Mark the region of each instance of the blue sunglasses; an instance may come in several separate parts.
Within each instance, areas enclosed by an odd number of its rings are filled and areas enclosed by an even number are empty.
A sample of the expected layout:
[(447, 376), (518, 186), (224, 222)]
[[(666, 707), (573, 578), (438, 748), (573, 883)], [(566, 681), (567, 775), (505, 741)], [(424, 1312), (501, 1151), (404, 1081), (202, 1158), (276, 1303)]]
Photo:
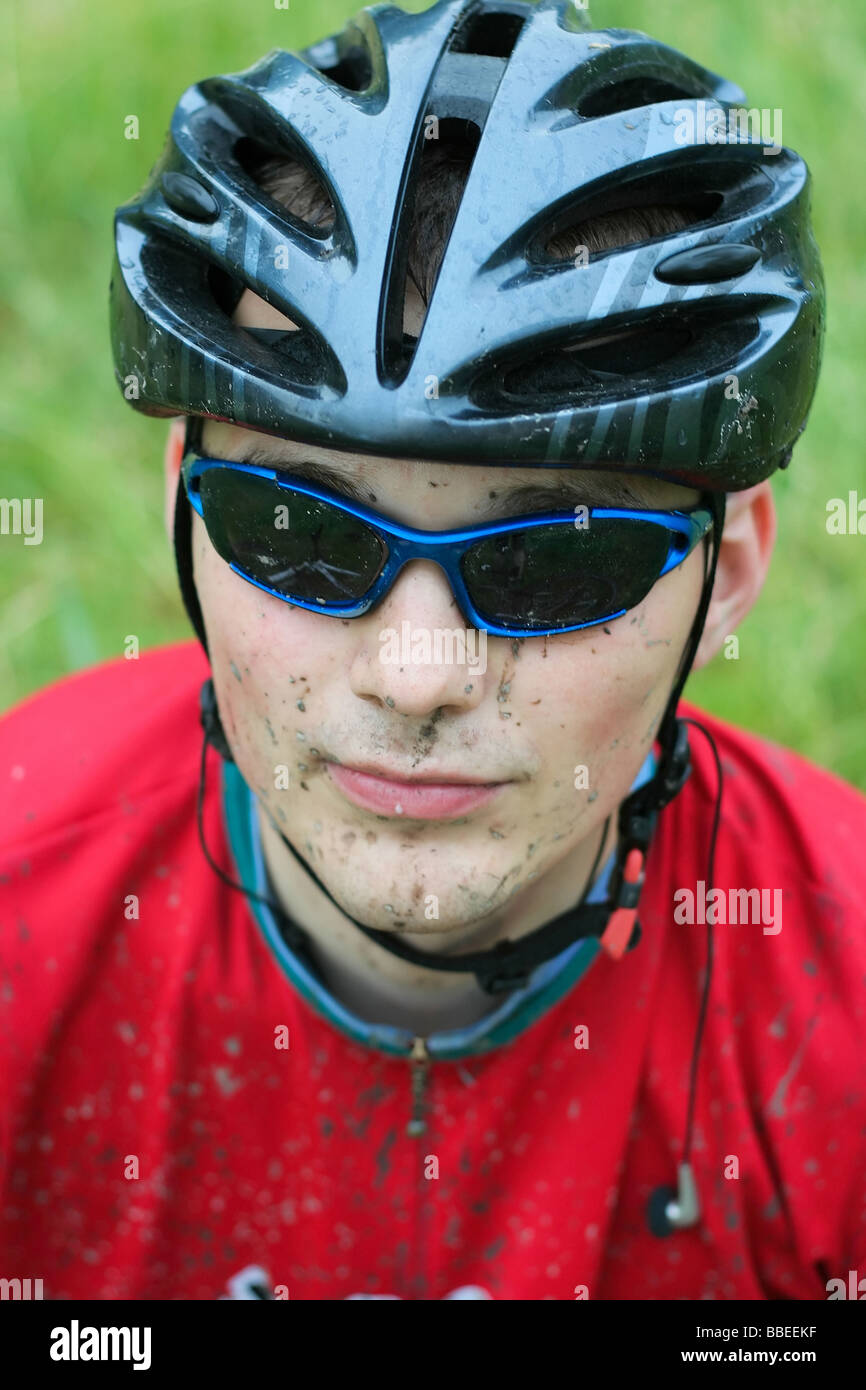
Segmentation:
[(535, 513), (456, 530), (428, 532), (403, 526), (348, 498), (283, 471), (188, 453), (181, 473), (190, 503), (201, 517), (215, 550), (240, 577), (275, 597), (312, 611), (343, 618), (362, 617), (384, 598), (405, 565), (414, 559), (431, 559), (443, 569), (467, 623), (492, 635), (515, 638), (563, 633), (614, 620), (639, 604), (659, 579), (682, 563), (713, 525), (712, 513), (703, 506), (687, 511), (653, 511), (592, 507), (576, 512)]

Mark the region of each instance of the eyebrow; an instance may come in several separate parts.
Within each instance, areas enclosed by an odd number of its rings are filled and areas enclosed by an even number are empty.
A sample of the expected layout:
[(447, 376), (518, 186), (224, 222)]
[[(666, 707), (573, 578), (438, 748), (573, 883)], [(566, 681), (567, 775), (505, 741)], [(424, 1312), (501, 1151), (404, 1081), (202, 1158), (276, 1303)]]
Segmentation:
[[(491, 488), (475, 509), (478, 516), (487, 520), (545, 510), (572, 510), (576, 503), (591, 506), (648, 509), (658, 505), (624, 479), (590, 470), (584, 470), (544, 484), (525, 483)], [(243, 448), (243, 456), (233, 461), (269, 468), (330, 489), (364, 505), (370, 506), (370, 493), (355, 479), (342, 470), (329, 464), (307, 459), (289, 460), (275, 459), (266, 449), (254, 444)]]

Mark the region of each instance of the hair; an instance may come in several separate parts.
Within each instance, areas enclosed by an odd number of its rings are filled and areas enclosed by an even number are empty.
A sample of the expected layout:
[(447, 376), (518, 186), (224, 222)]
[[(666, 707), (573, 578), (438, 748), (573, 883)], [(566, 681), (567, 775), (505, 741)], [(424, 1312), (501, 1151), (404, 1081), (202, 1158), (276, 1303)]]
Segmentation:
[[(408, 273), (426, 306), (429, 302), (453, 222), (457, 213), (473, 156), (465, 143), (431, 141), (422, 158), (408, 249)], [(572, 260), (578, 247), (585, 247), (590, 255), (625, 246), (687, 227), (701, 218), (699, 214), (678, 205), (653, 204), (599, 215), (577, 223), (551, 237), (543, 247), (550, 260)], [(293, 159), (260, 152), (246, 166), (262, 189), (299, 219), (319, 229), (334, 223), (334, 208), (324, 187), (304, 165)]]

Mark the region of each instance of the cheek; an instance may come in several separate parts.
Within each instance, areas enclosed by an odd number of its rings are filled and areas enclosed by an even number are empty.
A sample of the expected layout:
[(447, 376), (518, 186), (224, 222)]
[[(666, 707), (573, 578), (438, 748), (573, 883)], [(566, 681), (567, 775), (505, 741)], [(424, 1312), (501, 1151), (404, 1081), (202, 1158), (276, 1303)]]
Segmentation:
[(208, 640), (214, 684), (223, 722), (241, 771), (259, 786), (265, 777), (262, 771), (285, 753), (287, 742), (295, 737), (295, 724), (300, 725), (299, 700), (309, 712), (325, 682), (325, 672), (333, 668), (335, 648), (332, 625), (320, 616), (281, 602), (235, 575), (211, 545), (197, 516), (198, 530), (193, 537), (194, 575)]
[(519, 686), (521, 731), (533, 740), (537, 754), (551, 772), (541, 783), (552, 788), (553, 782), (572, 770), (574, 762), (584, 763), (598, 774), (616, 765), (618, 779), (633, 777), (647, 752), (669, 698), (699, 602), (703, 570), (700, 554), (693, 554), (683, 566), (659, 582), (640, 606), (607, 625), (567, 635), (524, 643), (517, 666), (524, 678)]

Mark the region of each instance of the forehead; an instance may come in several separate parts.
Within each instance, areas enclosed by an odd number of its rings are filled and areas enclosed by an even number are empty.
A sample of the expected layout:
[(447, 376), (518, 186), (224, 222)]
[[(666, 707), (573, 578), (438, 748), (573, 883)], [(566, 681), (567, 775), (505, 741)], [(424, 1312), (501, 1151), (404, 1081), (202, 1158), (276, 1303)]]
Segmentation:
[(577, 470), (460, 464), (344, 452), (268, 435), (224, 422), (205, 420), (202, 437), (202, 451), (209, 456), (284, 469), (345, 492), (359, 500), (384, 503), (396, 498), (428, 505), (435, 491), (437, 502), (457, 501), (487, 510), (499, 510), (485, 504), (506, 502), (531, 505), (534, 499), (546, 502), (560, 498), (564, 504), (584, 500), (590, 505), (656, 508), (676, 508), (694, 505), (701, 495), (695, 490), (638, 474), (607, 470)]

